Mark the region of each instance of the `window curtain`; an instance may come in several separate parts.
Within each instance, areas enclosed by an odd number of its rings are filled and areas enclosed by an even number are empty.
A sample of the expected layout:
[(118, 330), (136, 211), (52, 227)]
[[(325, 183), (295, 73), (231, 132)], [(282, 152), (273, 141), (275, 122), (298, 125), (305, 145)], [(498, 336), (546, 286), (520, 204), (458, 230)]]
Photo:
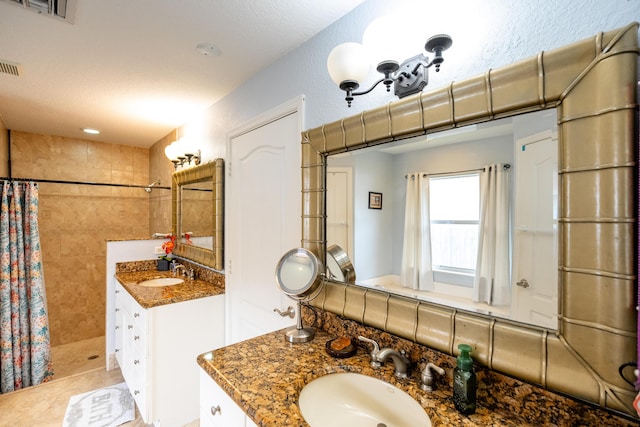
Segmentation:
[(417, 172), (410, 174), (407, 179), (403, 247), (400, 280), (402, 286), (418, 290), (434, 290), (432, 266), (430, 225), (429, 204), (429, 180), (425, 173)]
[(44, 279), (42, 267), (38, 226), (38, 189), (36, 183), (2, 181), (2, 190), (0, 205), (0, 394), (39, 384), (50, 379), (53, 375), (50, 352), (50, 341)]
[(480, 216), (477, 263), (473, 289), (473, 301), (482, 302), (492, 305), (506, 305), (510, 303), (510, 217), (509, 213), (510, 173), (504, 164), (494, 164), (484, 167), (480, 175)]

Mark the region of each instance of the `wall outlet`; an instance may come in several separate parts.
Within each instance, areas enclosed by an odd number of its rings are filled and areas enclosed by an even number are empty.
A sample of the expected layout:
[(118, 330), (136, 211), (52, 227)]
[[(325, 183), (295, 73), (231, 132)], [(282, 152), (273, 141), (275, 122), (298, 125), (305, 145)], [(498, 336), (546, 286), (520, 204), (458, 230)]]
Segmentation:
[(164, 250), (163, 250), (162, 246), (158, 246), (154, 248), (154, 252), (156, 255), (160, 255), (164, 254)]

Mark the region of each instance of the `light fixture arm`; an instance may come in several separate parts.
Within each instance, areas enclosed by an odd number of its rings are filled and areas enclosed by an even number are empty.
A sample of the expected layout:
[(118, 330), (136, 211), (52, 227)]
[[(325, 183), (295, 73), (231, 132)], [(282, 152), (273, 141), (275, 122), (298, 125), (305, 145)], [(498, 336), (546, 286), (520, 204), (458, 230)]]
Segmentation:
[(353, 92), (352, 95), (355, 96), (364, 95), (370, 93), (376, 87), (381, 83), (384, 82), (387, 87), (387, 91), (390, 91), (390, 86), (393, 82), (393, 80), (391, 80), (385, 77), (380, 79), (371, 86), (368, 90), (359, 92)]
[(187, 159), (187, 163), (190, 165), (193, 158), (195, 165), (199, 165), (201, 160), (201, 150), (198, 149), (196, 153), (185, 153), (186, 159)]
[(340, 84), (340, 89), (344, 90), (346, 93), (345, 99), (350, 107), (354, 96), (358, 96), (368, 94), (380, 84), (384, 82), (387, 88), (387, 92), (389, 92), (391, 85), (395, 81), (389, 76), (385, 75), (385, 76), (377, 81), (368, 89), (364, 91), (358, 92), (353, 92), (359, 88), (359, 84), (353, 80), (349, 80), (345, 81)]

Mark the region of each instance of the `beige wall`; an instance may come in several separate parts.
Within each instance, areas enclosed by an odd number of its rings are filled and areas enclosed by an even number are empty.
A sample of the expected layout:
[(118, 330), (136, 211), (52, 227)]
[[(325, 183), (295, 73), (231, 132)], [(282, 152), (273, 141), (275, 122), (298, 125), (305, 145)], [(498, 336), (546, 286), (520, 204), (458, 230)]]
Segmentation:
[[(164, 148), (177, 139), (175, 129), (152, 146), (149, 151), (149, 159), (150, 165), (149, 174), (150, 182), (157, 180), (161, 181), (160, 187), (171, 187), (172, 180), (171, 175), (174, 170), (173, 165), (166, 157), (164, 153)], [(151, 233), (171, 233), (171, 190), (161, 189), (159, 190), (153, 190), (150, 195), (149, 229)]]
[[(186, 192), (182, 190), (182, 201), (180, 223), (183, 230), (193, 233), (193, 237), (210, 237), (214, 228), (214, 217), (211, 213), (214, 211), (212, 189), (208, 191), (192, 191)], [(211, 187), (210, 181), (208, 185)]]
[[(105, 321), (105, 288), (106, 240), (149, 237), (149, 195), (141, 188), (40, 183), (39, 225), (47, 295), (52, 345), (58, 345), (104, 335)], [(60, 137), (11, 131), (12, 177), (19, 178), (144, 185), (149, 184), (149, 149)]]

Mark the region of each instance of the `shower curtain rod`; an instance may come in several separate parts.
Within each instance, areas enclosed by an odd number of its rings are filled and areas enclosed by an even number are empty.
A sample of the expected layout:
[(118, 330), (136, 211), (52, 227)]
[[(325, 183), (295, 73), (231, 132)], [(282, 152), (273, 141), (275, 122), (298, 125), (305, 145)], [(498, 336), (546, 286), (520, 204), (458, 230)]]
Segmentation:
[[(122, 187), (133, 188), (148, 188), (148, 185), (121, 184), (111, 183), (88, 182), (76, 181), (55, 180), (41, 179), (22, 178), (0, 177), (0, 180), (17, 181), (31, 181), (39, 183), (69, 184), (79, 185), (100, 186)], [(170, 190), (172, 187), (155, 186), (154, 189), (166, 189)]]
[[(483, 167), (482, 168), (478, 168), (465, 170), (446, 172), (434, 173), (424, 173), (422, 176), (423, 178), (429, 176), (449, 175), (466, 173), (471, 172), (482, 171), (486, 168)], [(505, 164), (503, 167), (504, 171), (508, 169), (512, 166), (509, 164)], [(408, 173), (404, 178), (408, 178)]]

